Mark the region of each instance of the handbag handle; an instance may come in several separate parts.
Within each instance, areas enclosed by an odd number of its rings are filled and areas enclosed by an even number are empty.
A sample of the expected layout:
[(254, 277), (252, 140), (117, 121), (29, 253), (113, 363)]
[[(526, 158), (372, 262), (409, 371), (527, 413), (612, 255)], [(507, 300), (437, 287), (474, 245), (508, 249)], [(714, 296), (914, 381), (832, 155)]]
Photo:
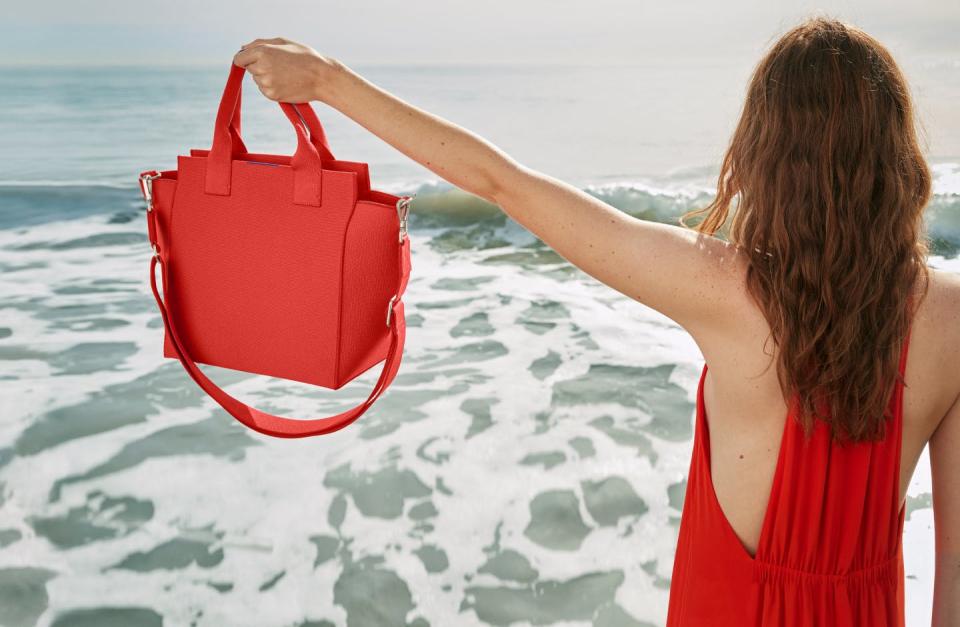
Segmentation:
[[(309, 133), (309, 139), (321, 156), (323, 161), (332, 161), (336, 160), (329, 146), (324, 128), (309, 101), (303, 103), (291, 103), (306, 126)], [(233, 77), (235, 70), (231, 69), (231, 75), (228, 79), (228, 85), (232, 91), (236, 91), (237, 104), (234, 109), (233, 117), (230, 124), (234, 150), (234, 155), (247, 152), (241, 136), (241, 106), (243, 72), (238, 72), (239, 80)]]
[(237, 96), (237, 104), (235, 110), (233, 119), (231, 120), (230, 129), (232, 146), (241, 153), (246, 153), (247, 149), (241, 135), (241, 99), (242, 93), (238, 91)]
[[(291, 103), (309, 132), (309, 139), (320, 155), (323, 161), (336, 161), (328, 142), (324, 128), (310, 102), (303, 103)], [(235, 155), (248, 152), (242, 139), (240, 121), (242, 108), (241, 103), (242, 89), (237, 90), (237, 101), (230, 127)]]
[(190, 356), (178, 334), (173, 319), (158, 290), (156, 279), (156, 267), (160, 265), (166, 286), (167, 274), (163, 259), (158, 252), (153, 255), (150, 268), (150, 282), (165, 328), (171, 339), (179, 360), (193, 380), (224, 409), (237, 420), (251, 429), (270, 436), (284, 438), (297, 438), (321, 435), (333, 432), (348, 426), (367, 410), (393, 381), (399, 369), (404, 346), (406, 329), (403, 302), (401, 298), (408, 282), (410, 270), (410, 240), (406, 236), (398, 248), (400, 273), (396, 295), (391, 299), (388, 309), (390, 333), (390, 343), (381, 373), (368, 398), (358, 405), (346, 411), (331, 416), (306, 420), (297, 420), (274, 415), (255, 409), (228, 394), (205, 375)]
[[(206, 158), (205, 193), (216, 195), (231, 195), (232, 164), (234, 157), (247, 150), (240, 137), (239, 111), (241, 100), (240, 95), (245, 68), (232, 64), (216, 117), (212, 147)], [(319, 126), (315, 113), (302, 117), (297, 108), (288, 103), (278, 103), (295, 130), (297, 137), (297, 147), (290, 164), (294, 174), (294, 185), (293, 202), (297, 204), (316, 206), (321, 206), (322, 160), (320, 152), (325, 152), (324, 157), (332, 160), (333, 156), (326, 144), (326, 139), (320, 126), (318, 134), (307, 134), (306, 119), (313, 121)], [(318, 143), (321, 147), (318, 153)]]

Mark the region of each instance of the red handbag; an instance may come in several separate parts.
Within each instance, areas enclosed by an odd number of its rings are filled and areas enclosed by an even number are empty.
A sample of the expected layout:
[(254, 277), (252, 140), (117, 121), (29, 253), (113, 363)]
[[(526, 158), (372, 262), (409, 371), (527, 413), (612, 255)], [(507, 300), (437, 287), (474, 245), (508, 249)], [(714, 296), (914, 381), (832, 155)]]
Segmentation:
[[(293, 156), (249, 153), (240, 135), (241, 87), (245, 70), (233, 64), (219, 105), (211, 150), (191, 150), (189, 156), (179, 156), (176, 170), (142, 172), (139, 182), (146, 201), (148, 232), (153, 251), (149, 280), (165, 326), (164, 357), (176, 357), (196, 383), (221, 406), (244, 425), (270, 436), (290, 438), (327, 434), (347, 426), (365, 412), (394, 380), (401, 362), (405, 338), (404, 293), (410, 273), (410, 241), (407, 235), (407, 213), (412, 196), (399, 196), (371, 189), (367, 164), (336, 159), (329, 148), (323, 128), (310, 104), (279, 104), (297, 134), (297, 149)], [(224, 392), (196, 366), (202, 363), (338, 389), (383, 360), (383, 370), (367, 399), (350, 410), (328, 417), (300, 421), (272, 415), (251, 407)], [(157, 289), (156, 267), (161, 269), (163, 297)]]

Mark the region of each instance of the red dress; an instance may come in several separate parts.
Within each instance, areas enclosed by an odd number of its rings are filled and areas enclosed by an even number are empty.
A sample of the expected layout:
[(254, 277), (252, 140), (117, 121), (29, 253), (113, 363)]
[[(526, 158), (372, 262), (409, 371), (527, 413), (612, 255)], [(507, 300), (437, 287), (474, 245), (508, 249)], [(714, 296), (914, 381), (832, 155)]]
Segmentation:
[[(710, 449), (703, 394), (706, 363), (698, 385), (694, 444), (673, 569), (666, 627), (902, 627), (904, 623), (904, 580), (902, 548), (904, 509), (899, 502), (903, 383), (897, 382), (891, 400), (893, 421), (887, 425), (885, 440), (841, 446), (830, 441), (828, 425), (819, 420), (810, 440), (805, 442), (802, 427), (793, 417), (795, 398), (786, 421), (770, 495), (755, 558), (749, 555), (720, 508), (710, 476)], [(902, 347), (898, 370), (903, 377), (909, 341), (909, 332)]]

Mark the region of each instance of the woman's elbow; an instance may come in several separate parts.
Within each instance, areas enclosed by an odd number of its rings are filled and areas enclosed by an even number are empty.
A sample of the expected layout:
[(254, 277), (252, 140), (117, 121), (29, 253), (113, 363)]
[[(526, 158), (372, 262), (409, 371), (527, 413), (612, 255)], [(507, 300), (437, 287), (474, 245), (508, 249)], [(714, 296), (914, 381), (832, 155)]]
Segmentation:
[(503, 160), (494, 171), (487, 176), (487, 183), (483, 193), (477, 195), (491, 203), (502, 207), (510, 203), (510, 198), (523, 189), (523, 180), (528, 175), (529, 171), (524, 165), (508, 158)]

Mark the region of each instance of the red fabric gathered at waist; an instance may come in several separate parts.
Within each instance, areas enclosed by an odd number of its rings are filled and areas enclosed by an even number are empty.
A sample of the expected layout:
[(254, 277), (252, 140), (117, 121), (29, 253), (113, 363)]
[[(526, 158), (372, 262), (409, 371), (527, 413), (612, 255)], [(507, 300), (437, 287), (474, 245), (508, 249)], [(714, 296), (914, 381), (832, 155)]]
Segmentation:
[(883, 585), (896, 586), (897, 582), (899, 562), (899, 554), (884, 561), (864, 568), (843, 573), (822, 573), (806, 571), (771, 563), (759, 561), (754, 561), (754, 581), (758, 583), (782, 583), (837, 586), (842, 585)]

